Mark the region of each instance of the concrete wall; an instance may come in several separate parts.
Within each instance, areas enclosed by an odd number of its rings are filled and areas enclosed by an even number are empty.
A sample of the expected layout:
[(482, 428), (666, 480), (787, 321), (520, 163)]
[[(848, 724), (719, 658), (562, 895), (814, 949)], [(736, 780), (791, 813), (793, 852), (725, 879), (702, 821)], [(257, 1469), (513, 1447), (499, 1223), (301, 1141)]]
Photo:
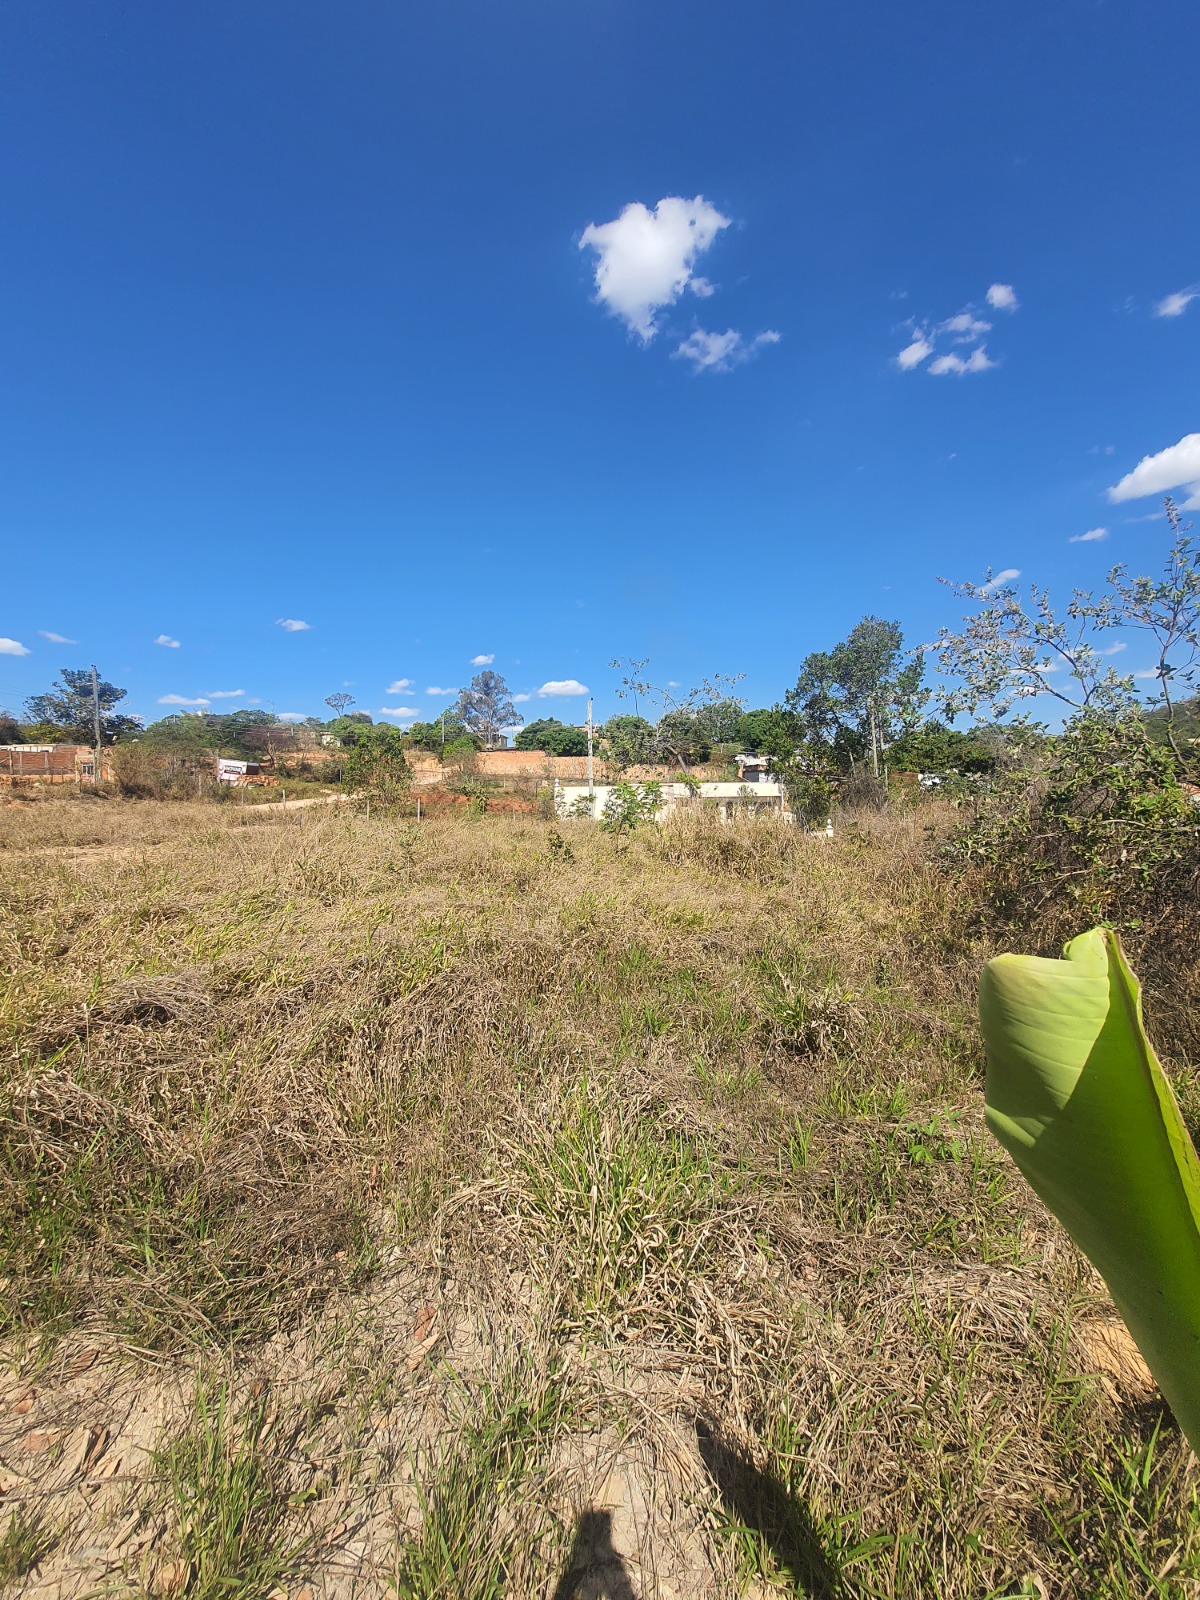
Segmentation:
[[(479, 752), (474, 759), (474, 770), (480, 778), (496, 780), (521, 780), (544, 783), (550, 787), (556, 779), (559, 783), (587, 782), (587, 756), (554, 757), (538, 751), (498, 750)], [(433, 787), (441, 784), (453, 773), (453, 768), (443, 767), (436, 757), (419, 752), (410, 752), (408, 759), (413, 769), (415, 785)], [(677, 775), (675, 769), (662, 766), (631, 767), (623, 776), (630, 781), (668, 780)], [(694, 769), (698, 779), (715, 776), (724, 770), (720, 765), (713, 767), (698, 767)], [(607, 769), (598, 754), (594, 761), (596, 782), (604, 781)]]

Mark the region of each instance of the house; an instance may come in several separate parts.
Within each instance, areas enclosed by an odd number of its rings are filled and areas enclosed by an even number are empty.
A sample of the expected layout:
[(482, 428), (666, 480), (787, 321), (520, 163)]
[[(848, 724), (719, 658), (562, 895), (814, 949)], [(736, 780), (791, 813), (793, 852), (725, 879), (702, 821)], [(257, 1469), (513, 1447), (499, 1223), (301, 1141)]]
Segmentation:
[[(21, 744), (0, 746), (0, 783), (7, 787), (30, 785), (93, 782), (95, 778), (95, 751), (90, 745), (60, 744)], [(112, 776), (107, 753), (102, 751), (100, 777), (106, 781)]]
[(738, 754), (734, 758), (738, 768), (740, 782), (745, 784), (770, 782), (772, 778), (770, 757), (762, 754)]

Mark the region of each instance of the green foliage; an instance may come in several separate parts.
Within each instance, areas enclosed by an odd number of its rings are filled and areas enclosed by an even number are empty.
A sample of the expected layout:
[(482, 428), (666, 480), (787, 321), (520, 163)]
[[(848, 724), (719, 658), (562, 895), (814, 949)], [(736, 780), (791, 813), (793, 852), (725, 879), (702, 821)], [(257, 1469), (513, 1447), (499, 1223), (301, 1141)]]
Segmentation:
[(573, 756), (586, 755), (588, 744), (586, 732), (579, 728), (564, 724), (557, 719), (541, 719), (528, 725), (517, 734), (513, 744), (516, 749), (527, 751), (542, 751), (557, 756)]
[(351, 794), (381, 810), (395, 810), (407, 797), (411, 786), (412, 774), (406, 759), (407, 738), (399, 729), (389, 725), (377, 725), (365, 730), (358, 742), (348, 753), (343, 767), (343, 784)]
[(816, 652), (806, 657), (795, 685), (785, 696), (787, 707), (797, 718), (805, 738), (814, 749), (843, 770), (867, 756), (877, 776), (882, 751), (914, 724), (929, 696), (921, 686), (925, 661), (919, 651), (905, 658), (900, 624), (869, 615), (857, 624), (847, 639), (828, 652)]
[(804, 738), (804, 731), (799, 718), (791, 711), (777, 705), (771, 708), (760, 708), (743, 713), (735, 726), (733, 737), (741, 752), (769, 754), (784, 759), (791, 755)]
[(199, 760), (210, 760), (217, 756), (254, 760), (262, 753), (265, 740), (263, 730), (280, 726), (272, 714), (245, 709), (231, 713), (191, 712), (171, 715), (149, 725), (140, 736), (139, 743), (166, 752)]
[[(58, 738), (83, 744), (93, 744), (95, 739), (93, 692), (90, 669), (61, 669), (60, 679), (46, 693), (27, 699), (26, 704), (31, 722), (48, 723), (57, 730)], [(101, 741), (105, 744), (113, 744), (119, 739), (141, 731), (142, 719), (114, 713), (114, 707), (127, 696), (127, 691), (99, 678), (96, 690), (100, 716)]]
[(974, 810), (947, 844), (950, 859), (986, 867), (985, 893), (992, 906), (1016, 923), (1053, 896), (1064, 895), (1089, 919), (1129, 920), (1141, 917), (1155, 900), (1161, 913), (1172, 878), (1186, 879), (1196, 858), (1199, 814), (1181, 785), (1172, 752), (1151, 739), (1141, 718), (1132, 714), (1114, 721), (1095, 713), (1077, 718), (1060, 736), (1026, 745), (1020, 759), (996, 774)]
[(655, 819), (662, 802), (662, 785), (655, 780), (641, 785), (620, 782), (613, 786), (606, 800), (599, 826), (618, 838)]
[(173, 1516), (172, 1537), (187, 1576), (186, 1594), (193, 1600), (250, 1600), (275, 1588), (300, 1558), (305, 1543), (283, 1539), (290, 1504), (281, 1464), (266, 1441), (270, 1428), (265, 1391), (247, 1409), (239, 1424), (233, 1422), (227, 1388), (213, 1391), (201, 1384), (185, 1428), (152, 1456), (152, 1468), (168, 1489)]
[(1200, 1446), (1200, 1165), (1173, 1094), (1142, 1026), (1140, 989), (1111, 931), (1094, 929), (1068, 943), (1063, 961), (1005, 954), (987, 964), (981, 986), (981, 1017), (988, 1055), (987, 1118), (990, 1129), (1015, 1159), (1024, 1176), (1096, 1266), (1193, 1448)]
[(6, 710), (0, 709), (0, 744), (18, 744), (24, 742), (24, 738), (20, 724), (12, 714)]
[(444, 715), (428, 722), (415, 722), (408, 731), (408, 738), (413, 747), (441, 755), (444, 750), (455, 749), (462, 750), (465, 741), (474, 751), (480, 747), (462, 719), (454, 711), (447, 711)]
[(353, 748), (373, 725), (371, 717), (365, 713), (358, 712), (339, 716), (329, 724), (327, 731), (337, 740), (338, 744), (345, 748)]
[(702, 716), (694, 710), (670, 711), (660, 718), (654, 730), (654, 744), (659, 758), (665, 757), (682, 769), (693, 763), (704, 763), (711, 756), (711, 739)]
[(604, 758), (609, 766), (620, 772), (631, 766), (644, 764), (652, 759), (653, 729), (651, 724), (639, 715), (625, 713), (613, 716), (598, 730)]
[(942, 774), (953, 773), (972, 775), (991, 772), (996, 764), (996, 751), (975, 733), (955, 730), (934, 719), (929, 719), (917, 727), (905, 732), (887, 751), (887, 763), (893, 770)]

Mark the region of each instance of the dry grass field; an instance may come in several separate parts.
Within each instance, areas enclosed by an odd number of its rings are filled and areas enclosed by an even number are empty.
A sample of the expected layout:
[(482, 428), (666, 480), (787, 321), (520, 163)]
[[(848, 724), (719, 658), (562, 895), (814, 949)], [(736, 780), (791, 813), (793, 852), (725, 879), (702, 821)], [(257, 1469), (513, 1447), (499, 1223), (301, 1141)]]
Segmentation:
[(962, 900), (934, 863), (922, 813), (847, 826), (832, 840), (690, 818), (619, 844), (586, 825), (484, 815), (411, 823), (317, 808), (285, 814), (202, 805), (60, 801), (0, 809), (0, 1591), (26, 1596), (395, 1597), (401, 1600), (666, 1600), (670, 1597), (1180, 1597), (1200, 1593), (1195, 1467), (1088, 1270), (983, 1130), (974, 990), (984, 950), (968, 938)]

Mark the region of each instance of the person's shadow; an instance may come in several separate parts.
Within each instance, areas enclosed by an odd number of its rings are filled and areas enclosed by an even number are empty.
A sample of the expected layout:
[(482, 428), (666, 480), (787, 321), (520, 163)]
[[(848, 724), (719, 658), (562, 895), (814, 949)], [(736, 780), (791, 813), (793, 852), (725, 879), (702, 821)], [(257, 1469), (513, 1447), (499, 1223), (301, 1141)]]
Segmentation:
[(638, 1600), (623, 1559), (612, 1544), (612, 1516), (608, 1510), (587, 1510), (579, 1518), (567, 1565), (554, 1592), (553, 1600)]
[(848, 1592), (837, 1561), (826, 1552), (809, 1509), (777, 1478), (758, 1469), (747, 1455), (722, 1437), (711, 1424), (698, 1416), (696, 1423), (697, 1442), (702, 1459), (724, 1505), (746, 1527), (759, 1532), (780, 1568), (798, 1585), (798, 1593), (812, 1600), (845, 1600)]

